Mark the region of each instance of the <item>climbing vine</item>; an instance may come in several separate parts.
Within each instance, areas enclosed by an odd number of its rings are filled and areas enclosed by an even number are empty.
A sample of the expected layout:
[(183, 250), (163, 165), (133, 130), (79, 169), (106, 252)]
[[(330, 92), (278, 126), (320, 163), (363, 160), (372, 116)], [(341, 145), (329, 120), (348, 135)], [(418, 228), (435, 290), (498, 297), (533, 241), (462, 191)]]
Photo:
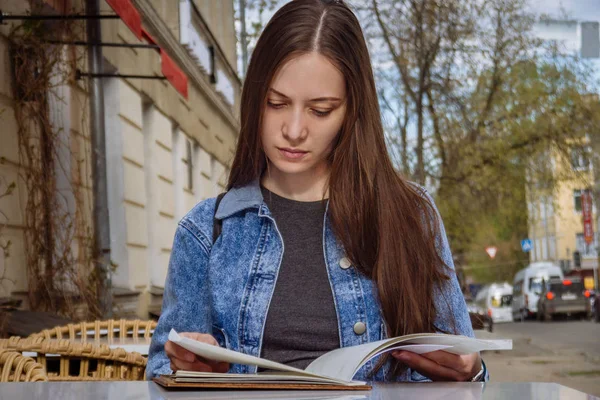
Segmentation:
[(90, 172), (84, 159), (90, 157), (89, 140), (82, 140), (77, 135), (85, 137), (85, 132), (74, 133), (59, 122), (66, 115), (82, 115), (80, 125), (82, 130), (87, 130), (85, 101), (77, 102), (70, 91), (85, 92), (74, 79), (74, 72), (77, 66), (84, 61), (84, 48), (54, 44), (58, 41), (82, 40), (85, 25), (75, 21), (30, 21), (14, 27), (9, 36), (13, 74), (14, 113), (18, 129), (20, 167), (19, 176), (27, 195), (23, 205), (25, 251), (29, 307), (33, 310), (55, 312), (75, 319), (92, 318), (99, 315), (97, 296), (99, 281), (94, 269), (91, 189)]
[[(10, 254), (11, 240), (4, 237), (3, 232), (7, 225), (8, 221), (8, 215), (0, 208), (0, 257), (3, 261), (2, 267), (0, 270), (0, 286), (8, 279), (6, 276), (6, 260)], [(0, 200), (11, 195), (16, 187), (15, 182), (8, 182), (5, 177), (0, 175)], [(4, 164), (4, 160), (0, 158), (0, 164)]]

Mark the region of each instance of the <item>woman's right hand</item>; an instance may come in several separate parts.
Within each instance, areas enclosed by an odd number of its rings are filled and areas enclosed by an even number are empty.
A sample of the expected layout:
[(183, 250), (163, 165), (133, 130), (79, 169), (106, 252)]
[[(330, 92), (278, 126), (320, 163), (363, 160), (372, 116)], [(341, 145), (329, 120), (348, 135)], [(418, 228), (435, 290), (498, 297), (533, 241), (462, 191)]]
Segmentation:
[[(165, 351), (171, 362), (170, 367), (173, 371), (182, 370), (204, 372), (213, 372), (226, 373), (229, 369), (229, 363), (210, 360), (201, 357), (187, 350), (171, 341), (165, 342)], [(212, 335), (193, 332), (178, 333), (182, 336), (212, 345), (219, 346), (218, 342)]]

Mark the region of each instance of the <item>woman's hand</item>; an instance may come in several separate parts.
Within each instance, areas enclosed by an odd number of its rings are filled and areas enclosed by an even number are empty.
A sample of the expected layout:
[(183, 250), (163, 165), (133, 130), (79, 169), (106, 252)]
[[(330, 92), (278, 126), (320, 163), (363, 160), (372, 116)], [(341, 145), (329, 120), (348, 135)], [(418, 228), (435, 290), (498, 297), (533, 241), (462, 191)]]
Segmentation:
[(470, 381), (481, 369), (482, 365), (479, 353), (475, 353), (467, 355), (457, 355), (440, 350), (420, 355), (406, 351), (398, 351), (392, 352), (392, 355), (410, 368), (429, 378), (433, 381)]
[[(203, 372), (215, 372), (226, 373), (229, 369), (229, 363), (213, 361), (200, 357), (193, 353), (170, 341), (165, 342), (165, 351), (171, 362), (169, 367), (175, 372), (178, 370), (183, 370)], [(219, 346), (215, 338), (211, 335), (191, 332), (178, 333), (182, 336), (212, 345)]]

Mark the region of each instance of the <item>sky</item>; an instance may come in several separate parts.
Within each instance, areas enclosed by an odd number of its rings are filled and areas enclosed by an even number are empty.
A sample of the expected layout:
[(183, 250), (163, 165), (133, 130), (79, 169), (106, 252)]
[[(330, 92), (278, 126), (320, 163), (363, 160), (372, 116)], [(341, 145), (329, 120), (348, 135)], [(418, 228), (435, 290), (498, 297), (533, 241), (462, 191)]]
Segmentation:
[[(543, 13), (547, 14), (551, 17), (560, 18), (566, 12), (567, 16), (579, 22), (600, 22), (600, 0), (528, 0), (529, 6), (532, 12), (540, 14)], [(247, 21), (258, 20), (258, 11), (249, 11), (247, 14)], [(272, 15), (272, 12), (265, 12), (262, 20), (266, 23)], [(279, 8), (291, 0), (278, 0)], [(239, 71), (241, 71), (241, 57), (239, 57), (238, 62)], [(237, 9), (238, 3), (239, 2), (233, 1)], [(353, 0), (346, 0), (352, 5)], [(237, 29), (239, 29), (239, 24), (236, 24)], [(597, 64), (600, 66), (600, 59)]]
[(600, 21), (600, 0), (528, 0), (532, 9), (537, 12), (550, 14), (558, 17), (560, 14), (561, 7), (565, 9), (570, 17), (580, 21)]

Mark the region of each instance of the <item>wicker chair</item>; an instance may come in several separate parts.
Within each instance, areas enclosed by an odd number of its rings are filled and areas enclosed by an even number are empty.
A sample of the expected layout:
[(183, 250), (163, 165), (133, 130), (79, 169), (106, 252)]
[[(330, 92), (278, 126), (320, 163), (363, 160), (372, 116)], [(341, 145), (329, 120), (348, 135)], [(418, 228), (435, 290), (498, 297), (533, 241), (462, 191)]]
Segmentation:
[(112, 320), (85, 322), (56, 327), (51, 329), (47, 329), (29, 336), (29, 338), (41, 337), (45, 339), (67, 339), (84, 343), (89, 340), (97, 340), (102, 338), (113, 339), (118, 339), (135, 338), (144, 339), (149, 342), (156, 326), (156, 321), (128, 320), (120, 319), (122, 320)]
[(31, 338), (12, 337), (8, 339), (0, 340), (0, 350), (5, 349), (21, 353), (26, 352), (34, 352), (38, 363), (47, 371), (47, 378), (51, 381), (76, 381), (123, 380), (136, 381), (145, 379), (145, 371), (147, 360), (141, 354), (134, 352), (127, 352), (123, 349), (119, 348), (112, 349), (106, 345), (94, 345), (90, 343), (71, 342), (67, 340), (47, 340), (40, 336)]
[(36, 362), (33, 358), (24, 356), (18, 352), (7, 350), (0, 350), (0, 382), (44, 382), (49, 380), (42, 365)]

